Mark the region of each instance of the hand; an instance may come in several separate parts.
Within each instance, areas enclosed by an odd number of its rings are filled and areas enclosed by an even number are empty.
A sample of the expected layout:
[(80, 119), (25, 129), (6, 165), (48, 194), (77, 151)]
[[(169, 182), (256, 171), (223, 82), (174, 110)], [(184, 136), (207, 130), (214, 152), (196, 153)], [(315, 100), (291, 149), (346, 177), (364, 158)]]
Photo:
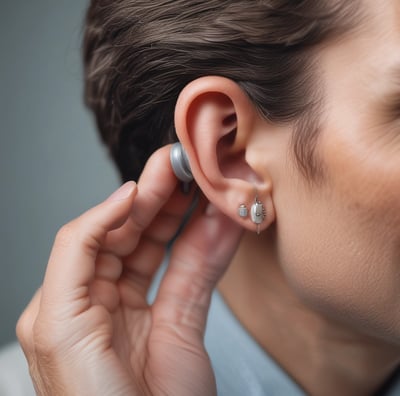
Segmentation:
[(44, 396), (75, 395), (164, 395), (179, 396), (216, 394), (215, 381), (209, 359), (203, 344), (204, 331), (212, 290), (229, 263), (241, 234), (241, 228), (214, 208), (205, 210), (206, 204), (204, 197), (188, 225), (174, 246), (168, 268), (161, 282), (157, 296), (151, 307), (145, 299), (153, 277), (164, 255), (166, 244), (175, 233), (192, 198), (181, 194), (169, 164), (169, 147), (164, 147), (154, 154), (148, 163), (138, 184), (129, 182), (105, 201), (61, 228), (55, 239), (43, 285), (22, 315), (17, 326), (17, 334), (28, 361), (32, 378), (38, 395)]

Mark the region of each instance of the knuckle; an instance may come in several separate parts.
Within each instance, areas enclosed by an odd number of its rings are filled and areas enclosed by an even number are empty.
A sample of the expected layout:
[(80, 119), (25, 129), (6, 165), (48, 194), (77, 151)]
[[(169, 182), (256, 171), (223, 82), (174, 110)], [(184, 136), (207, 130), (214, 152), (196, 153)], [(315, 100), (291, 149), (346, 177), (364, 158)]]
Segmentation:
[(170, 195), (170, 193), (169, 192), (164, 190), (165, 189), (157, 188), (152, 188), (148, 193), (148, 200), (153, 202), (156, 203), (160, 202), (161, 203), (164, 205), (167, 202)]
[(32, 329), (29, 327), (25, 312), (20, 316), (20, 317), (17, 322), (16, 327), (16, 336), (22, 347), (26, 348), (30, 347), (29, 342)]
[(69, 247), (71, 244), (74, 237), (76, 233), (75, 228), (72, 222), (70, 222), (61, 227), (57, 233), (55, 239), (55, 243), (57, 246), (64, 247)]
[(80, 217), (68, 223), (61, 227), (57, 233), (55, 239), (55, 246), (62, 249), (66, 249), (71, 248), (72, 245), (76, 245), (88, 250), (90, 252), (97, 249), (104, 241), (107, 231), (101, 224), (89, 223), (81, 217)]

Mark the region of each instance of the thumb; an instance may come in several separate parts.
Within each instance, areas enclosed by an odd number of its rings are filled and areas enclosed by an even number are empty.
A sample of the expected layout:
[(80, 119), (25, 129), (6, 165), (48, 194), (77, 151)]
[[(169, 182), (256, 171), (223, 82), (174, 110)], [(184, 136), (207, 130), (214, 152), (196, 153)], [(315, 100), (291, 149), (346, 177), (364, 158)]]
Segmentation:
[(166, 325), (171, 328), (185, 329), (203, 338), (211, 296), (216, 284), (228, 266), (237, 248), (243, 229), (236, 223), (213, 206), (210, 203), (205, 212), (195, 218), (174, 245), (167, 271), (160, 285), (158, 294), (153, 306), (154, 320), (156, 325)]

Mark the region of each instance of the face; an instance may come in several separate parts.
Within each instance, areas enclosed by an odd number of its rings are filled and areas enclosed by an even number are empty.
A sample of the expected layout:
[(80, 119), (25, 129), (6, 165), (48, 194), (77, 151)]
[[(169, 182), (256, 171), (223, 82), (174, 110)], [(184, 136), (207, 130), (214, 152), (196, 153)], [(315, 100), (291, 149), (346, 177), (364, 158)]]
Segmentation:
[(325, 107), (322, 120), (323, 126), (317, 150), (325, 169), (325, 182), (320, 186), (309, 187), (289, 168), (274, 196), (279, 240), (279, 252), (284, 271), (295, 290), (308, 304), (332, 318), (337, 319), (369, 334), (400, 345), (400, 52), (400, 3), (396, 0), (378, 2), (366, 1), (370, 16), (361, 30), (345, 39), (322, 50), (319, 58), (325, 92)]

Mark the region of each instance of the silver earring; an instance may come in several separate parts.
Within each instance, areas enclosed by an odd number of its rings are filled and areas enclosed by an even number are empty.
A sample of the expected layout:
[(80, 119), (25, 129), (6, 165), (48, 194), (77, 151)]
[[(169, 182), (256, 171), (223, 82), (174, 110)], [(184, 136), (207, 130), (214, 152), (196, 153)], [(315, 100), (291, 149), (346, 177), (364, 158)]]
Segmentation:
[(238, 209), (238, 215), (242, 218), (246, 218), (248, 215), (248, 209), (246, 205), (242, 204), (241, 204)]
[(193, 177), (187, 155), (181, 143), (177, 142), (177, 143), (173, 144), (171, 148), (170, 155), (170, 159), (171, 165), (175, 175), (179, 180), (183, 182), (183, 192), (188, 194), (190, 187), (189, 183), (193, 180)]
[(256, 195), (255, 201), (251, 208), (251, 219), (257, 226), (257, 234), (260, 234), (260, 225), (265, 219), (266, 215), (266, 211), (264, 205), (259, 201), (257, 196)]

